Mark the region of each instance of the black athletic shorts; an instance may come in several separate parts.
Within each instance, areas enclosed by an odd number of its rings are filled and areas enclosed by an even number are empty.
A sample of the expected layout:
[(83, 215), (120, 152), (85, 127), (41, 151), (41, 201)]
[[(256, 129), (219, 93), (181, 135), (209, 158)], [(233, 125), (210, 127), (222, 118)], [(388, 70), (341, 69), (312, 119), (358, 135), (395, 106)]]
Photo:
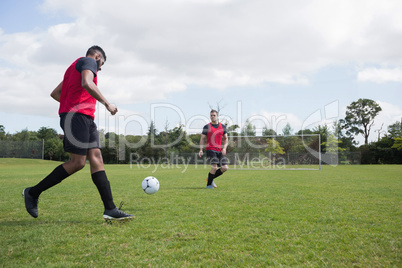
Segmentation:
[(89, 149), (100, 148), (99, 135), (96, 124), (91, 117), (80, 113), (61, 113), (60, 116), (60, 125), (64, 132), (63, 146), (65, 151), (71, 153), (82, 155), (87, 155)]
[(210, 164), (217, 164), (218, 167), (225, 166), (223, 165), (228, 165), (228, 160), (222, 153), (222, 152), (215, 151), (211, 150), (207, 150), (207, 158)]

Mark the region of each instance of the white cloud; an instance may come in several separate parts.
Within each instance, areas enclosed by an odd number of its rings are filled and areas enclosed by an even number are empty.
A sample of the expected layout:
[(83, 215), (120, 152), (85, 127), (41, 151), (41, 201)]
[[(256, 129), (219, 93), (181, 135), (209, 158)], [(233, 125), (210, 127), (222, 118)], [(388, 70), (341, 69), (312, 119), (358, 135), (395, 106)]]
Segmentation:
[(380, 131), (382, 136), (386, 133), (388, 132), (388, 126), (393, 124), (402, 120), (402, 108), (396, 105), (381, 101), (375, 101), (379, 104), (382, 109), (382, 110), (374, 120), (374, 124), (372, 128), (372, 133), (370, 136), (370, 140), (373, 141), (377, 141), (378, 131)]
[(264, 128), (270, 129), (274, 130), (277, 134), (283, 134), (283, 130), (288, 123), (291, 126), (293, 134), (301, 130), (302, 126), (302, 120), (296, 115), (291, 113), (279, 112), (274, 112), (262, 111), (259, 113), (251, 116), (247, 119), (252, 125), (256, 126), (257, 135), (261, 135)]
[[(247, 1), (225, 0), (217, 1), (185, 0), (125, 1), (93, 0), (46, 0), (42, 6), (44, 15), (64, 14), (72, 17), (71, 22), (52, 26), (45, 30), (36, 29), (31, 32), (8, 34), (0, 30), (0, 91), (4, 97), (0, 98), (0, 105), (5, 111), (16, 112), (46, 113), (37, 107), (47, 107), (50, 92), (59, 82), (67, 65), (83, 54), (90, 45), (99, 44), (107, 51), (108, 59), (100, 74), (99, 84), (102, 92), (114, 103), (130, 103), (162, 100), (171, 93), (184, 91), (191, 85), (221, 89), (233, 87), (252, 87), (270, 83), (308, 85), (310, 75), (324, 66), (355, 63), (361, 65), (378, 62), (401, 66), (400, 48), (402, 44), (402, 6), (399, 1), (384, 0), (332, 1), (313, 0), (305, 1)], [(367, 69), (359, 74), (359, 79), (382, 81)], [(401, 67), (397, 67), (386, 79), (400, 80)], [(382, 80), (387, 75), (381, 73)]]
[(402, 68), (386, 69), (372, 68), (368, 68), (363, 70), (358, 73), (358, 80), (364, 82), (386, 83), (387, 82), (402, 82)]

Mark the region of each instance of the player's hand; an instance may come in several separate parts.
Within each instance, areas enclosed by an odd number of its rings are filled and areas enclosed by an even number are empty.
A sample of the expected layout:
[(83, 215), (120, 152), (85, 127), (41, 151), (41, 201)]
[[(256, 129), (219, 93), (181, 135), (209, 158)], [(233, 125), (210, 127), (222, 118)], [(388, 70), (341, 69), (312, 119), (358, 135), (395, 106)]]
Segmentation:
[(203, 151), (201, 149), (199, 152), (199, 157), (202, 157), (203, 155)]
[(112, 104), (107, 104), (109, 105), (106, 105), (107, 110), (113, 115), (115, 115), (118, 111), (118, 110), (116, 106)]
[(222, 155), (226, 155), (226, 149), (222, 149)]

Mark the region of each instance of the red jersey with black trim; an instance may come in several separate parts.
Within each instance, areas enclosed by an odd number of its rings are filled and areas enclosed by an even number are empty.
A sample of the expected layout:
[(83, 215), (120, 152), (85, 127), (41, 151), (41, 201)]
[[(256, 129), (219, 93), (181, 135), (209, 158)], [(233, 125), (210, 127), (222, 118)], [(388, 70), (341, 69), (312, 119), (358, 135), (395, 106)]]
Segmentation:
[(222, 149), (222, 139), (224, 134), (226, 134), (226, 128), (224, 124), (218, 123), (218, 125), (214, 125), (210, 123), (204, 127), (204, 130), (206, 130), (206, 126), (208, 128), (208, 132), (202, 131), (204, 132), (202, 133), (207, 136), (206, 149), (207, 150), (211, 150), (220, 152)]
[[(93, 82), (97, 85), (97, 67), (94, 71), (94, 66), (96, 66), (96, 61), (91, 58), (83, 58), (81, 57), (72, 63), (66, 71), (64, 76), (61, 93), (60, 100), (59, 114), (64, 113), (79, 113), (90, 116), (93, 120), (96, 106), (96, 99), (89, 94), (86, 89), (82, 87), (82, 78), (81, 71), (84, 69), (88, 69), (94, 72), (94, 77)], [(83, 68), (81, 62), (76, 66), (78, 61), (82, 60), (84, 66)]]

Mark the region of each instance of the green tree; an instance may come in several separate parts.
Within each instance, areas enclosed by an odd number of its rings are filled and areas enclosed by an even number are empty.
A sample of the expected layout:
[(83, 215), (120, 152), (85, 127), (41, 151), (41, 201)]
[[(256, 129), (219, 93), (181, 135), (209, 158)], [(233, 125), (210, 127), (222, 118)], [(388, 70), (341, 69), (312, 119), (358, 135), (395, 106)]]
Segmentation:
[(358, 144), (356, 143), (352, 137), (347, 137), (349, 136), (344, 135), (344, 129), (345, 129), (344, 125), (341, 120), (336, 120), (335, 122), (334, 120), (333, 127), (334, 127), (333, 134), (341, 143), (339, 143), (340, 148), (344, 148), (349, 151), (355, 151), (357, 148), (354, 146)]
[(273, 154), (278, 154), (280, 155), (285, 154), (284, 148), (281, 147), (279, 143), (279, 142), (274, 139), (269, 138), (266, 140), (268, 145), (267, 146), (265, 149), (265, 151)]
[(157, 161), (164, 155), (163, 146), (163, 138), (162, 136), (157, 134), (157, 130), (153, 121), (151, 121), (150, 127), (149, 127), (147, 135), (147, 139), (144, 145), (137, 149), (136, 153), (140, 156), (140, 157), (146, 159), (143, 161), (149, 161), (151, 164), (153, 161)]
[(6, 137), (5, 127), (2, 125), (0, 125), (0, 140), (4, 140)]
[(150, 136), (156, 136), (157, 134), (157, 128), (156, 130), (155, 125), (153, 121), (151, 121), (150, 128), (149, 126), (148, 133), (146, 133)]
[(325, 151), (325, 147), (327, 143), (326, 143), (330, 134), (330, 130), (327, 124), (322, 125), (324, 126), (318, 125), (318, 126), (313, 128), (312, 130), (313, 134), (319, 134), (320, 136), (321, 141), (322, 151)]
[(44, 127), (42, 127), (38, 130), (37, 134), (37, 138), (38, 136), (39, 140), (44, 140), (56, 138), (59, 138), (58, 135), (57, 131), (53, 129)]
[(226, 127), (228, 135), (230, 135), (232, 133), (236, 133), (236, 129), (240, 128), (237, 124), (231, 125), (230, 126), (227, 122), (223, 123), (227, 126)]
[(273, 129), (269, 129), (266, 127), (264, 127), (263, 130), (263, 136), (277, 136), (276, 130), (275, 132)]
[(339, 162), (338, 157), (339, 152), (341, 152), (347, 150), (338, 146), (341, 142), (336, 136), (332, 134), (327, 137), (326, 141), (322, 142), (323, 151), (327, 154), (325, 154), (326, 163), (330, 163), (334, 164)]
[(304, 147), (301, 139), (295, 136), (290, 135), (290, 136), (284, 135), (286, 136), (279, 136), (278, 135), (277, 140), (281, 145), (286, 154), (293, 153), (299, 153), (304, 151), (305, 149)]
[(101, 151), (104, 163), (108, 163), (109, 164), (118, 162), (119, 142), (118, 136), (117, 134), (112, 132), (109, 132), (104, 135), (104, 146)]
[(397, 145), (401, 143), (400, 139), (398, 142), (397, 138), (393, 139), (387, 135), (381, 138), (378, 142), (373, 142), (368, 145), (361, 146), (359, 149), (362, 154), (362, 163), (367, 164), (402, 164), (402, 150), (398, 150), (399, 146)]
[(308, 129), (302, 129), (304, 130), (300, 130), (294, 134), (298, 135), (314, 134), (312, 130)]
[(13, 140), (16, 141), (36, 141), (40, 140), (37, 135), (37, 132), (31, 131), (27, 130), (29, 129), (25, 129), (20, 132), (17, 132), (17, 133), (13, 135)]
[(364, 136), (365, 144), (366, 146), (368, 143), (368, 139), (370, 134), (371, 128), (374, 123), (374, 119), (379, 113), (382, 109), (375, 101), (368, 99), (359, 99), (358, 101), (352, 102), (348, 107), (347, 105), (346, 115), (345, 119), (340, 121), (344, 124), (347, 135), (356, 135), (361, 134)]
[(245, 125), (242, 129), (241, 131), (241, 135), (244, 136), (255, 136), (256, 134), (256, 127), (249, 122), (249, 120), (246, 120)]
[(391, 148), (396, 149), (399, 151), (402, 151), (402, 137), (398, 137), (394, 138), (395, 141)]
[(44, 157), (45, 159), (54, 160), (58, 160), (60, 161), (68, 159), (68, 154), (64, 151), (63, 147), (63, 143), (56, 130), (51, 128), (41, 127), (37, 132), (36, 136), (40, 140), (44, 140)]
[(397, 122), (393, 124), (388, 126), (388, 133), (391, 138), (400, 137), (402, 137), (402, 131), (401, 122), (398, 122), (397, 120)]
[(340, 144), (343, 142), (339, 140), (333, 135), (329, 135), (326, 141), (321, 144), (325, 149), (323, 149), (324, 152), (331, 153), (336, 153), (341, 152), (347, 150), (345, 149), (340, 147), (339, 144)]
[[(285, 127), (282, 130), (283, 136), (279, 136), (278, 135), (277, 140), (282, 146), (282, 147), (286, 154), (293, 153), (297, 153), (303, 151), (304, 149), (303, 145), (301, 141), (298, 137), (292, 136), (293, 134), (293, 130), (289, 123), (287, 123)], [(291, 137), (286, 137), (286, 136), (290, 136)], [(288, 157), (289, 159), (289, 154)]]
[(49, 139), (45, 140), (44, 149), (44, 155), (45, 159), (53, 160), (53, 158), (56, 152), (58, 147), (57, 140), (52, 138), (53, 139)]
[(184, 131), (184, 127), (185, 126), (181, 125), (172, 129), (167, 132), (167, 142), (169, 145), (168, 149), (167, 147), (168, 152), (178, 152), (185, 153), (192, 152), (191, 147), (188, 142), (186, 138), (186, 132)]
[(282, 129), (283, 135), (287, 136), (292, 135), (293, 131), (293, 129), (291, 127), (289, 123), (287, 123), (285, 127)]

